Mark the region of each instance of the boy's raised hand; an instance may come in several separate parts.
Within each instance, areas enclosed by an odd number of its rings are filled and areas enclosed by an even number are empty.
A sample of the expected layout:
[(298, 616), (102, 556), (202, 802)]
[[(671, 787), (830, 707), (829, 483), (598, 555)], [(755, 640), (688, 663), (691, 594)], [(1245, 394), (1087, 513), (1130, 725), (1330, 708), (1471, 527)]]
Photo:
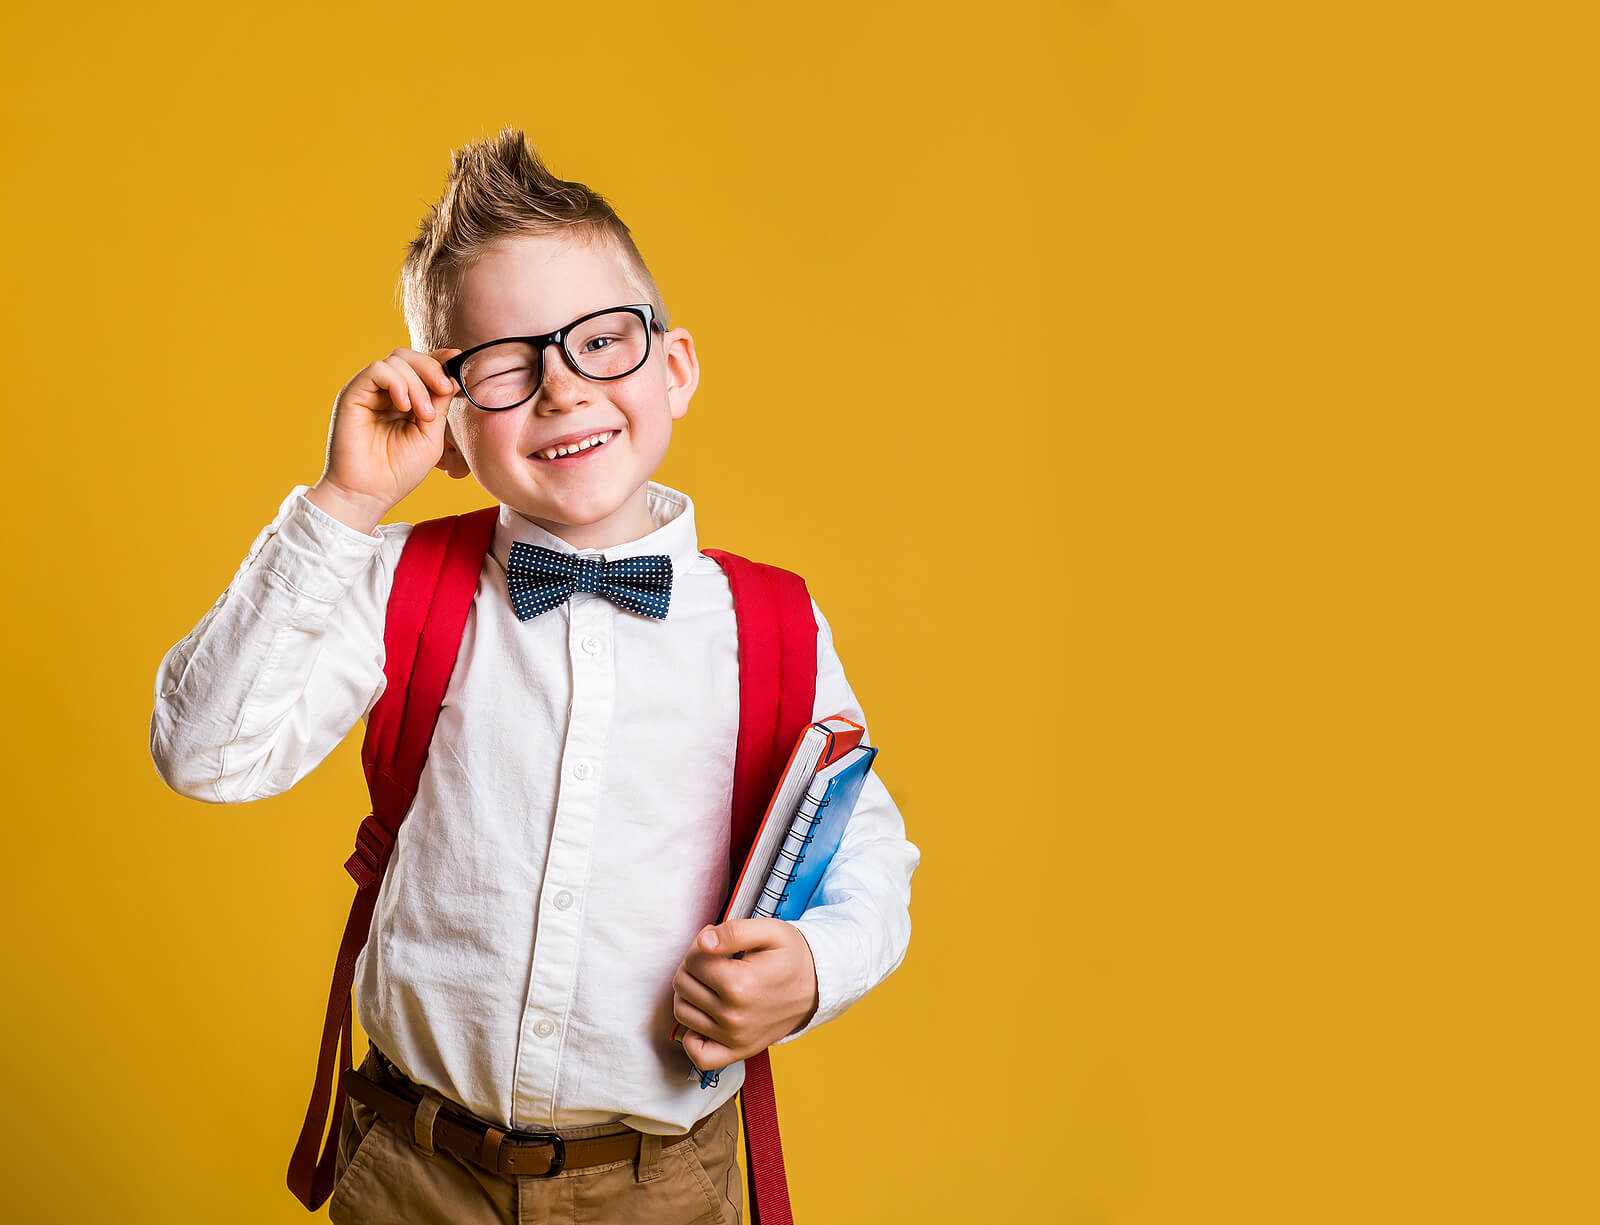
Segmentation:
[(706, 927), (698, 934), (674, 977), (673, 1017), (687, 1028), (681, 1040), (686, 1052), (701, 1071), (717, 1069), (760, 1052), (809, 1021), (819, 1002), (814, 960), (804, 934), (790, 922), (774, 918), (746, 918)]
[(438, 464), (444, 452), (446, 414), (456, 386), (444, 373), (441, 361), (461, 351), (453, 348), (435, 349), (430, 355), (402, 347), (362, 368), (339, 392), (333, 412), (323, 475), (306, 497), (353, 528), (369, 533), (388, 511), (421, 483), (430, 468)]

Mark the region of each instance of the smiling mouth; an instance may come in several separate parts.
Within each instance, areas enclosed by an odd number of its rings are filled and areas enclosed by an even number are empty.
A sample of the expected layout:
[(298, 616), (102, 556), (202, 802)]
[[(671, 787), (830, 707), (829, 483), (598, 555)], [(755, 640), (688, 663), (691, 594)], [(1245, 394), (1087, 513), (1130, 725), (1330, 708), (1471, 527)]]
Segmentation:
[(618, 430), (596, 432), (600, 440), (587, 446), (570, 449), (561, 454), (550, 455), (551, 448), (529, 454), (528, 458), (545, 463), (558, 463), (578, 459), (607, 446), (621, 432)]

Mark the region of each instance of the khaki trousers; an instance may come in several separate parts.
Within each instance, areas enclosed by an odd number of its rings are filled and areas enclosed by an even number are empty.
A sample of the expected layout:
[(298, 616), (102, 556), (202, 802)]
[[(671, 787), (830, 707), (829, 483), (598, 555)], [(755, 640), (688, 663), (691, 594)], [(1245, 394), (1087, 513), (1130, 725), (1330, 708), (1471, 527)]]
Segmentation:
[[(513, 1225), (741, 1225), (744, 1188), (736, 1157), (739, 1122), (736, 1096), (719, 1107), (710, 1123), (692, 1138), (645, 1135), (638, 1157), (584, 1169), (564, 1170), (552, 1177), (498, 1175), (441, 1150), (425, 1151), (415, 1138), (362, 1103), (346, 1098), (335, 1165), (336, 1183), (327, 1207), (333, 1225), (469, 1225), (476, 1222), (504, 1222)], [(565, 1139), (580, 1138), (615, 1130), (616, 1124), (556, 1129)], [(361, 1069), (370, 1073), (378, 1066), (376, 1052), (370, 1049)]]

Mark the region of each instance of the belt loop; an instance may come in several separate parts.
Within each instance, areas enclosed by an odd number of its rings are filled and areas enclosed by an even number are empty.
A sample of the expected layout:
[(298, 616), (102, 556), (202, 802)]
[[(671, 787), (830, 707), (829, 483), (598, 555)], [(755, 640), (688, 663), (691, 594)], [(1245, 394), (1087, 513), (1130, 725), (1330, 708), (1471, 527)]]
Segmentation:
[(657, 1178), (661, 1172), (660, 1158), (663, 1146), (662, 1135), (643, 1131), (640, 1135), (639, 1153), (636, 1166), (636, 1182), (644, 1182)]
[(506, 1131), (494, 1126), (488, 1126), (482, 1142), (482, 1163), (487, 1169), (500, 1173), (498, 1164), (501, 1145), (506, 1135)]
[(426, 1155), (431, 1157), (435, 1154), (434, 1137), (434, 1126), (436, 1117), (442, 1105), (442, 1097), (435, 1091), (426, 1089), (413, 1118), (413, 1138), (415, 1145)]

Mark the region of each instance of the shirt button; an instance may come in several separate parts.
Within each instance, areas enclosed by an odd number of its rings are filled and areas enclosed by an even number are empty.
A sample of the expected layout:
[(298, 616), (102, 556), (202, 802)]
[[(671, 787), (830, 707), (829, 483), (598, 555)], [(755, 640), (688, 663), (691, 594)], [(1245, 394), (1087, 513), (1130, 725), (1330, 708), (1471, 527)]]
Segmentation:
[(589, 762), (585, 761), (580, 761), (574, 766), (573, 771), (575, 777), (581, 780), (588, 779), (592, 772), (592, 768)]
[(573, 901), (573, 896), (568, 890), (563, 890), (555, 895), (554, 902), (555, 906), (559, 909), (564, 910), (570, 907)]
[(600, 652), (602, 645), (601, 640), (597, 637), (591, 635), (584, 638), (581, 643), (582, 649), (593, 656)]
[(548, 1037), (554, 1032), (555, 1028), (554, 1023), (547, 1019), (540, 1019), (534, 1026), (535, 1033), (540, 1037)]

